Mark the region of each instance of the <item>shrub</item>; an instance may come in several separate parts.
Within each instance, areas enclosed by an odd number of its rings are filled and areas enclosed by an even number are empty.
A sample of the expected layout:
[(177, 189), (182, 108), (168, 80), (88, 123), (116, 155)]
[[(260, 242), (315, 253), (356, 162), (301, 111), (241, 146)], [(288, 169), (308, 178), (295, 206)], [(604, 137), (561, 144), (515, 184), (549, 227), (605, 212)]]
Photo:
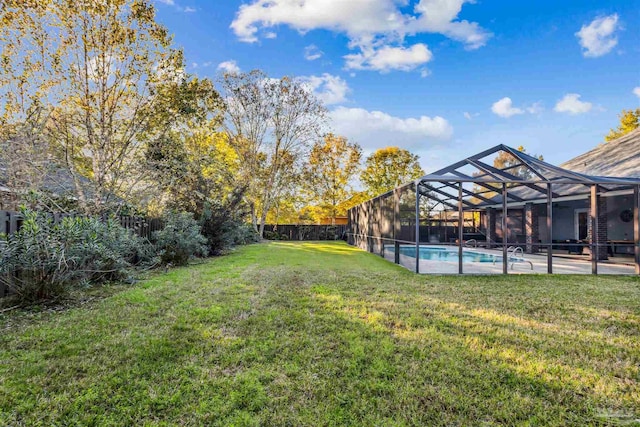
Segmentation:
[(206, 256), (208, 252), (207, 243), (207, 239), (202, 235), (200, 226), (191, 213), (181, 212), (182, 213), (170, 212), (165, 215), (164, 221), (166, 226), (162, 230), (154, 233), (154, 239), (156, 248), (164, 264), (182, 265), (186, 265), (193, 257)]
[(109, 219), (104, 222), (91, 218), (64, 218), (60, 225), (60, 229), (74, 231), (75, 244), (70, 247), (70, 253), (82, 267), (86, 275), (85, 279), (93, 283), (108, 280), (120, 280), (129, 275), (132, 266), (148, 266), (158, 263), (156, 250), (147, 240), (140, 237), (123, 227), (115, 219)]
[(258, 233), (255, 230), (252, 225), (244, 223), (236, 223), (229, 229), (226, 235), (228, 243), (233, 246), (259, 242), (260, 240)]
[(242, 192), (233, 192), (225, 201), (221, 202), (208, 201), (199, 219), (202, 229), (202, 233), (207, 239), (207, 244), (210, 255), (217, 255), (222, 253), (228, 248), (232, 246), (250, 243), (259, 241), (259, 237), (252, 227), (247, 225), (243, 220), (246, 213), (242, 208)]
[(338, 237), (337, 230), (338, 230), (336, 226), (329, 226), (319, 231), (319, 240), (337, 240), (339, 236)]
[(279, 239), (279, 235), (277, 232), (269, 231), (264, 231), (263, 233), (264, 239), (269, 240), (277, 240)]
[(9, 236), (1, 236), (0, 241), (0, 282), (6, 285), (21, 302), (25, 303), (55, 298), (63, 294), (72, 287), (83, 284), (123, 278), (129, 274), (133, 265), (139, 262), (153, 263), (154, 253), (149, 243), (110, 220), (103, 222), (94, 218), (66, 218), (55, 224), (50, 215), (23, 210), (23, 223), (19, 231)]

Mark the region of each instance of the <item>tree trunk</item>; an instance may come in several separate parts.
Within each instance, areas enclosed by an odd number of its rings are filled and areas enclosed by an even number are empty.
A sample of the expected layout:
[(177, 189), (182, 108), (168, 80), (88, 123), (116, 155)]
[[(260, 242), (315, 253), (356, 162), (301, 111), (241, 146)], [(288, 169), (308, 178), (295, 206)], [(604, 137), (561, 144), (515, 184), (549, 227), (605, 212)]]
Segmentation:
[(255, 208), (255, 203), (251, 202), (250, 205), (252, 223), (253, 227), (257, 234), (258, 232), (262, 238), (262, 234), (259, 232), (258, 225), (258, 221)]
[(261, 216), (260, 220), (259, 233), (260, 237), (262, 238), (263, 236), (265, 225), (267, 213), (267, 211), (268, 210), (264, 209)]

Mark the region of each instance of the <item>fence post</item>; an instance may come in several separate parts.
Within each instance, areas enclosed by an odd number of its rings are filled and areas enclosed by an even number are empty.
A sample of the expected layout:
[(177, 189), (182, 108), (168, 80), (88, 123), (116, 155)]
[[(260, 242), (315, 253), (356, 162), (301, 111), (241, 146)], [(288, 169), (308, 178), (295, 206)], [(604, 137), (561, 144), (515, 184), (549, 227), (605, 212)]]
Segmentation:
[(8, 229), (9, 216), (9, 212), (5, 211), (0, 211), (0, 233), (4, 234), (8, 234), (9, 228)]
[(18, 231), (18, 221), (19, 214), (15, 212), (10, 212), (9, 215), (9, 233), (7, 234), (12, 234)]
[(393, 236), (394, 238), (394, 260), (395, 264), (400, 264), (400, 245), (399, 240), (401, 236), (401, 231), (400, 204), (400, 191), (397, 187), (393, 192), (394, 214)]

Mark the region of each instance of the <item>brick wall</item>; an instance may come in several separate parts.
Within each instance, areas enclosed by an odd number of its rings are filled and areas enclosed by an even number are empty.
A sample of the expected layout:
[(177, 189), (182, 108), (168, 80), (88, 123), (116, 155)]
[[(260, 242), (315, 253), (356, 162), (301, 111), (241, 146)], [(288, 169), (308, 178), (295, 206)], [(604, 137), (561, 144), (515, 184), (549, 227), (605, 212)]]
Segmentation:
[(525, 205), (524, 216), (524, 222), (526, 245), (526, 253), (535, 253), (539, 251), (539, 247), (534, 245), (539, 242), (539, 229), (538, 212), (532, 203), (528, 203)]
[[(607, 198), (598, 196), (598, 218), (597, 216), (598, 240), (599, 246), (597, 252), (598, 260), (604, 260), (608, 259), (608, 249), (606, 245), (608, 238), (608, 225)], [(591, 220), (588, 221), (588, 238), (591, 243), (592, 233)]]

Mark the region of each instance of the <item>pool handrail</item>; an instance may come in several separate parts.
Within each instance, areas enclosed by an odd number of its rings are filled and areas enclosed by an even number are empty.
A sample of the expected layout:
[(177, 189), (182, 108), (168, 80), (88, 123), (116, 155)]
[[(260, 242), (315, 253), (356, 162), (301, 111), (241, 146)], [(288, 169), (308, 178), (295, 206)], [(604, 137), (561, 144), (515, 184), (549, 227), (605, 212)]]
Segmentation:
[(507, 255), (511, 265), (512, 271), (516, 262), (525, 262), (530, 264), (531, 270), (533, 270), (533, 263), (529, 260), (524, 257), (524, 250), (520, 247), (511, 246), (507, 248)]

